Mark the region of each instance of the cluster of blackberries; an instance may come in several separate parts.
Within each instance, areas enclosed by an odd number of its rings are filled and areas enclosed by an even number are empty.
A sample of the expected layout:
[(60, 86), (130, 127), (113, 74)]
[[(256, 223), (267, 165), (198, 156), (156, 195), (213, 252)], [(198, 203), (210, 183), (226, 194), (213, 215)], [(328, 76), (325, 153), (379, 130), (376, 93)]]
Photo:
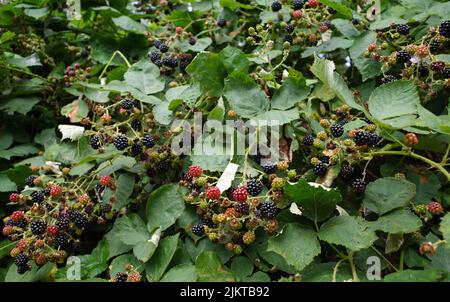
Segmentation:
[(82, 213), (78, 211), (72, 211), (69, 216), (70, 218), (78, 228), (84, 228), (88, 223), (88, 218)]
[(450, 20), (446, 20), (441, 23), (439, 27), (439, 33), (443, 36), (447, 38), (449, 38), (450, 36)]
[(398, 80), (398, 78), (393, 75), (387, 75), (382, 79), (382, 83), (386, 84), (387, 83), (393, 82)]
[(378, 145), (381, 140), (381, 137), (375, 133), (371, 133), (364, 131), (358, 131), (355, 135), (353, 139), (357, 146), (364, 146), (362, 145), (374, 146)]

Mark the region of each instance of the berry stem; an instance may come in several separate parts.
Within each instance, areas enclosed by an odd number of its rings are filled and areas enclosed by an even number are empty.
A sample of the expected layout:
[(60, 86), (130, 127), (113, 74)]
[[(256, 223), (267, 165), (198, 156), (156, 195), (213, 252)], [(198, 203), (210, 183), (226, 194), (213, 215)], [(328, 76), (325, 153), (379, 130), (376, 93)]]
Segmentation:
[(427, 158), (417, 154), (410, 151), (376, 151), (378, 152), (373, 152), (369, 153), (369, 156), (373, 156), (394, 155), (399, 155), (408, 156), (413, 158), (418, 159), (439, 170), (447, 179), (450, 183), (450, 173), (439, 163), (437, 163)]
[(101, 79), (110, 65), (114, 59), (116, 55), (118, 55), (123, 59), (129, 69), (131, 66), (131, 65), (125, 56), (118, 50), (116, 50), (113, 54), (108, 62), (105, 66), (102, 72), (99, 76), (98, 78)]

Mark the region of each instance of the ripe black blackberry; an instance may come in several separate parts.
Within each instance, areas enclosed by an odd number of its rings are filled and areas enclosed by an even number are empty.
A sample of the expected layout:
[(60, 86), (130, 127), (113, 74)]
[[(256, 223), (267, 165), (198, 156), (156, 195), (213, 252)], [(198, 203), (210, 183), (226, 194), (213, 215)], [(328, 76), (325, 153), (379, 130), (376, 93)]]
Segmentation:
[(276, 165), (273, 165), (269, 163), (270, 164), (266, 164), (262, 165), (263, 171), (268, 174), (272, 174), (276, 172)]
[(450, 36), (450, 20), (446, 20), (441, 23), (439, 27), (439, 33), (443, 36), (447, 38), (449, 38)]
[(45, 197), (45, 191), (43, 190), (38, 190), (40, 191), (35, 191), (31, 194), (31, 198), (33, 203), (40, 203), (44, 201)]
[(169, 170), (170, 166), (170, 162), (167, 160), (163, 160), (159, 161), (156, 165), (156, 170), (159, 172), (167, 172)]
[(198, 223), (200, 224), (194, 225), (192, 227), (192, 233), (198, 236), (203, 236), (204, 234), (204, 227), (203, 223)]
[(439, 73), (442, 72), (445, 67), (445, 63), (441, 61), (435, 61), (430, 64), (430, 69), (434, 71), (435, 72)]
[(153, 62), (156, 66), (161, 67), (163, 64), (161, 60), (157, 60)]
[(442, 44), (441, 42), (437, 40), (433, 40), (429, 45), (429, 49), (431, 53), (436, 53), (442, 48)]
[(363, 180), (358, 178), (354, 180), (353, 179), (352, 185), (351, 183), (352, 188), (355, 192), (362, 193), (365, 191), (366, 187), (366, 182)]
[(115, 282), (127, 282), (128, 278), (128, 274), (124, 272), (118, 272), (117, 274), (116, 272), (115, 279), (114, 277)]
[(331, 125), (330, 130), (333, 137), (341, 137), (343, 135), (344, 131), (344, 127), (340, 124), (336, 123), (336, 124)]
[(450, 78), (450, 67), (447, 67), (443, 69), (442, 73), (445, 79), (446, 77), (446, 79)]
[(317, 175), (322, 176), (326, 174), (327, 173), (327, 169), (326, 164), (322, 163), (324, 162), (320, 162), (313, 166), (313, 172)]
[(288, 34), (286, 34), (285, 36), (284, 34), (283, 41), (285, 42), (289, 42), (291, 45), (293, 42), (293, 36)]
[(273, 12), (277, 12), (281, 10), (282, 6), (282, 5), (279, 1), (275, 1), (271, 4), (271, 8)]
[(174, 57), (170, 56), (168, 57), (164, 57), (162, 60), (162, 64), (168, 67), (174, 68), (178, 66), (178, 59)]
[(33, 175), (29, 176), (25, 179), (25, 185), (30, 186), (28, 187), (32, 187), (34, 186), (34, 182), (37, 177)]
[(353, 139), (357, 146), (362, 146), (366, 144), (367, 144), (369, 137), (368, 133), (364, 131), (358, 131), (355, 135)]
[(217, 21), (217, 25), (222, 28), (226, 26), (226, 20), (223, 18), (219, 18)]
[(193, 46), (194, 45), (196, 44), (196, 39), (193, 37), (191, 37), (188, 39), (188, 43)]
[(12, 226), (18, 227), (23, 229), (24, 228), (27, 226), (27, 220), (25, 219), (20, 219), (22, 220), (14, 221), (10, 220), (12, 221), (11, 227)]
[(76, 211), (72, 211), (70, 215), (71, 220), (73, 221), (78, 228), (83, 228), (87, 225), (88, 221), (88, 219), (85, 215), (80, 212)]
[(260, 194), (263, 188), (263, 184), (260, 180), (256, 179), (252, 179), (247, 182), (247, 192), (252, 196), (256, 196)]
[(396, 77), (392, 75), (387, 75), (382, 79), (382, 83), (386, 84), (387, 83), (393, 82), (398, 80), (397, 77)]
[(132, 109), (133, 107), (133, 101), (128, 99), (124, 99), (123, 101), (122, 99), (120, 106), (121, 104), (121, 108), (128, 110)]
[(398, 24), (396, 28), (397, 32), (403, 35), (408, 35), (410, 31), (410, 26), (406, 24)]
[(368, 134), (367, 145), (370, 146), (377, 146), (381, 140), (381, 137), (375, 133), (370, 133)]
[(299, 10), (303, 8), (304, 4), (305, 1), (303, 0), (293, 0), (292, 4), (292, 8), (295, 10)]
[(114, 146), (119, 150), (123, 150), (128, 147), (129, 142), (127, 137), (123, 135), (118, 135), (114, 138), (113, 142)]
[(340, 120), (339, 119), (338, 124), (340, 124), (342, 126), (343, 126), (349, 122), (346, 118), (344, 118)]
[(266, 201), (261, 204), (259, 209), (261, 212), (262, 216), (268, 219), (271, 219), (275, 217), (277, 213), (277, 208), (273, 201)]
[(309, 134), (303, 138), (303, 144), (306, 146), (312, 146), (314, 142), (314, 137), (311, 135)]
[(66, 246), (67, 246), (69, 239), (68, 235), (64, 233), (60, 232), (54, 238), (54, 246), (58, 248), (62, 248)]
[(131, 147), (131, 152), (133, 156), (137, 156), (141, 154), (143, 150), (142, 145), (139, 143), (134, 143)]
[(19, 253), (14, 259), (14, 261), (17, 267), (23, 267), (27, 266), (28, 260), (29, 262), (29, 257), (25, 254), (23, 253)]
[(354, 173), (354, 168), (348, 163), (346, 162), (342, 164), (339, 174), (341, 177), (346, 178), (350, 176)]
[(60, 214), (56, 222), (56, 226), (61, 229), (65, 229), (69, 227), (70, 221), (69, 215), (67, 214)]
[(155, 144), (153, 137), (149, 135), (144, 135), (144, 136), (141, 141), (144, 146), (150, 148), (154, 146)]
[(159, 49), (159, 47), (163, 42), (159, 40), (155, 40), (153, 43), (154, 46)]
[(408, 51), (406, 50), (399, 50), (396, 55), (397, 62), (400, 63), (404, 63), (408, 62), (411, 58), (411, 57)]
[(419, 74), (419, 76), (424, 77), (428, 76), (429, 74), (429, 68), (427, 64), (428, 63), (423, 62), (417, 66), (417, 70)]
[(334, 9), (330, 7), (327, 7), (327, 11), (331, 14), (335, 14), (337, 11)]
[(134, 129), (136, 131), (140, 131), (142, 124), (140, 120), (136, 119), (132, 121), (131, 124), (132, 129)]
[(34, 235), (41, 235), (45, 233), (47, 227), (47, 223), (45, 221), (41, 220), (35, 220), (37, 221), (33, 221), (30, 226), (30, 229)]
[(156, 51), (152, 51), (150, 54), (150, 60), (153, 62), (159, 61), (161, 59), (161, 55), (160, 52)]
[(247, 202), (243, 201), (245, 202), (238, 202), (234, 204), (234, 207), (236, 211), (237, 212), (246, 215), (244, 214), (248, 214), (249, 210), (249, 206)]
[(292, 33), (294, 30), (295, 29), (293, 25), (291, 24), (287, 24), (289, 25), (286, 25), (284, 29), (289, 33)]
[(100, 146), (100, 138), (97, 136), (95, 135), (90, 138), (90, 144), (93, 149), (98, 149)]
[(159, 43), (158, 49), (163, 53), (165, 53), (169, 51), (169, 46), (167, 44), (163, 43), (161, 43), (160, 45)]

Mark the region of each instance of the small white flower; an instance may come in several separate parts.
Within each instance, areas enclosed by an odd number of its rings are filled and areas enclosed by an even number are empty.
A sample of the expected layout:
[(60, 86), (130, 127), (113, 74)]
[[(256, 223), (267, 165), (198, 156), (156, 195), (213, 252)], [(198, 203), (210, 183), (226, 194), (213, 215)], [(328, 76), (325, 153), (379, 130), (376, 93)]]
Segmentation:
[(69, 139), (73, 141), (75, 141), (82, 137), (85, 129), (83, 128), (85, 127), (70, 125), (59, 125), (58, 128), (62, 134), (62, 140)]

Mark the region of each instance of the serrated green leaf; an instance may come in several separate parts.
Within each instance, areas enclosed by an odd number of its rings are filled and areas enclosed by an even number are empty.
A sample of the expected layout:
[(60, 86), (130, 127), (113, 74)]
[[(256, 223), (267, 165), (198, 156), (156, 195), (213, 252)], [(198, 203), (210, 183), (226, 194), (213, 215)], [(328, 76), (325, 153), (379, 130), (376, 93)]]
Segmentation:
[(399, 209), (386, 214), (382, 216), (377, 220), (371, 223), (370, 225), (373, 230), (380, 230), (387, 233), (395, 234), (404, 233), (404, 234), (411, 233), (419, 229), (422, 225), (421, 219), (414, 214), (410, 211), (406, 209)]
[(203, 251), (197, 258), (195, 262), (196, 273), (198, 277), (198, 281), (203, 282), (229, 282), (234, 281), (234, 277), (222, 264), (218, 255), (212, 252), (208, 251)]
[(387, 177), (385, 178), (381, 178), (368, 184), (365, 193), (363, 203), (368, 209), (381, 215), (397, 208), (405, 206), (414, 198), (416, 190), (414, 184), (406, 180), (396, 179), (392, 177)]
[(167, 237), (161, 240), (155, 252), (150, 261), (146, 263), (145, 268), (147, 279), (151, 281), (158, 281), (162, 277), (174, 255), (178, 245), (179, 234)]
[(268, 246), (267, 250), (274, 252), (284, 257), (287, 263), (295, 267), (299, 271), (300, 271), (313, 261), (314, 257), (320, 254), (321, 248), (316, 234), (312, 229), (294, 223), (290, 223), (285, 225), (280, 233), (276, 236), (270, 238), (268, 242)]
[(319, 239), (331, 244), (343, 245), (352, 251), (357, 251), (371, 246), (373, 242), (377, 239), (376, 235), (367, 222), (359, 217), (349, 216), (338, 216), (329, 220), (322, 225), (318, 233)]

